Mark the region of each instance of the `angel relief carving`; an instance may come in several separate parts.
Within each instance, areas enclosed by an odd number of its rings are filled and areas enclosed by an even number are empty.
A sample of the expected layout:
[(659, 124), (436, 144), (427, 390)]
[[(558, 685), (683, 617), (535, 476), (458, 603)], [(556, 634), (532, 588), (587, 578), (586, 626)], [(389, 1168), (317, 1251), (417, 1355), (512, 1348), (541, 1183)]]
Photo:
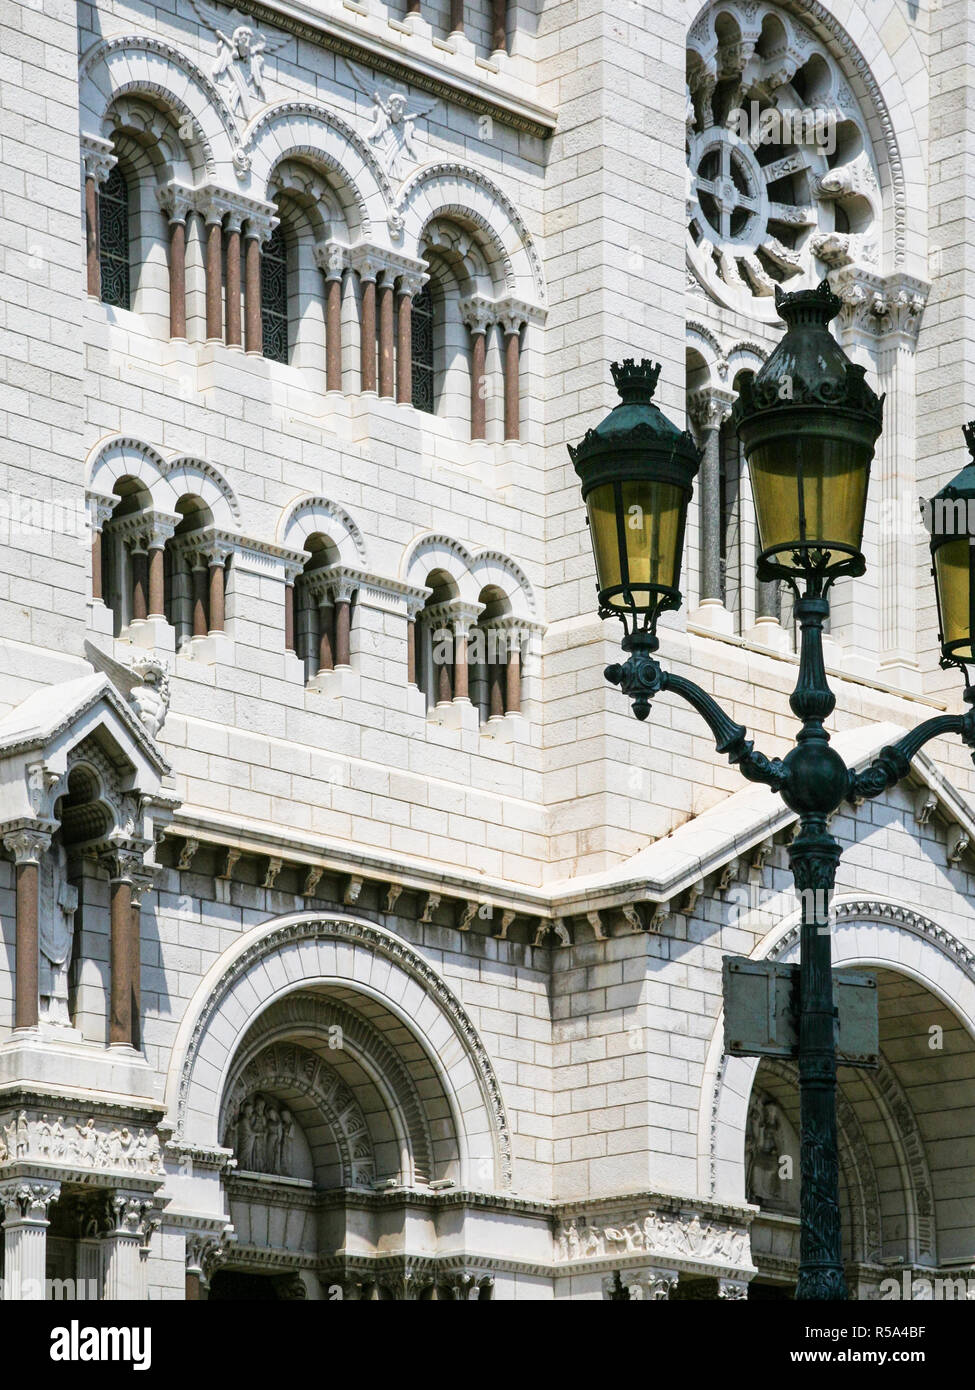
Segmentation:
[(225, 16), (201, 0), (192, 0), (193, 6), (202, 23), (215, 35), (217, 42), (217, 55), (211, 70), (211, 76), (215, 83), (225, 89), (231, 111), (248, 122), (252, 114), (251, 105), (253, 97), (263, 104), (267, 101), (264, 85), (264, 64), (267, 56), (276, 52), (288, 41), (286, 35), (272, 41), (246, 23), (246, 16), (234, 8)]
[(346, 59), (348, 67), (359, 90), (373, 102), (373, 126), (367, 137), (376, 148), (383, 167), (389, 178), (395, 182), (406, 174), (406, 162), (421, 163), (423, 156), (417, 140), (416, 122), (429, 114), (437, 104), (436, 99), (417, 104), (412, 102), (406, 91), (382, 80), (373, 81), (365, 71)]

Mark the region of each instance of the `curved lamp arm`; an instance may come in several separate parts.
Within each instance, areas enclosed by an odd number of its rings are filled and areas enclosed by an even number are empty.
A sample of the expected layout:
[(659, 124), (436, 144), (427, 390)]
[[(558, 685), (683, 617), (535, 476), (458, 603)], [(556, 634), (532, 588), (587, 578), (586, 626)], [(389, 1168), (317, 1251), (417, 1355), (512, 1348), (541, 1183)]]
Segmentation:
[(755, 750), (744, 726), (733, 721), (714, 699), (693, 681), (663, 670), (653, 656), (644, 650), (633, 650), (625, 663), (605, 667), (604, 677), (631, 698), (637, 718), (643, 720), (649, 715), (651, 699), (662, 690), (670, 690), (696, 709), (711, 730), (717, 751), (728, 758), (730, 763), (738, 766), (746, 779), (766, 784), (778, 792), (786, 781), (781, 759), (771, 759)]
[(929, 740), (947, 734), (957, 734), (971, 750), (975, 762), (975, 709), (970, 709), (962, 715), (946, 715), (936, 716), (923, 722), (892, 745), (884, 747), (873, 761), (860, 772), (850, 771), (847, 799), (853, 801), (876, 797), (895, 785), (909, 774), (912, 759)]

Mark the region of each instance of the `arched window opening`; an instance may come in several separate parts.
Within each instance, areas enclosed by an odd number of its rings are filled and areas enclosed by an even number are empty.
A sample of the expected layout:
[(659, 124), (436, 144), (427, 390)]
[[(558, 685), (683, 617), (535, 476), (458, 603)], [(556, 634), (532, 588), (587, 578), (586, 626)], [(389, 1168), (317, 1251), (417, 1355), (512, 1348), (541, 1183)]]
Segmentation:
[(432, 590), (418, 616), (416, 640), (416, 684), (426, 697), (428, 709), (452, 701), (454, 694), (453, 632), (446, 606), (457, 598), (457, 587), (446, 571), (436, 568), (428, 574), (424, 585)]
[(119, 499), (103, 529), (101, 552), (101, 573), (103, 601), (112, 610), (114, 635), (119, 636), (123, 628), (141, 614), (140, 604), (147, 600), (147, 557), (145, 543), (148, 525), (141, 524), (143, 516), (151, 507), (151, 496), (142, 481), (132, 476), (123, 476), (116, 483), (112, 491)]
[(261, 259), (261, 307), (263, 346), (263, 355), (271, 360), (287, 363), (289, 358), (287, 245), (283, 226), (280, 222), (265, 243)]
[(416, 409), (433, 414), (435, 409), (434, 368), (434, 311), (433, 296), (429, 282), (414, 295), (412, 302), (411, 333), (412, 375), (412, 404)]
[(213, 523), (212, 513), (200, 497), (186, 494), (176, 505), (176, 512), (182, 517), (172, 537), (166, 542), (164, 552), (164, 574), (165, 612), (167, 620), (175, 629), (177, 649), (192, 638), (207, 636), (212, 625), (210, 570), (212, 544), (208, 543), (205, 532)]
[(347, 616), (348, 622), (343, 624), (344, 615), (337, 612), (337, 590), (330, 573), (339, 560), (339, 551), (328, 537), (321, 533), (315, 533), (306, 540), (304, 548), (309, 556), (295, 583), (295, 651), (304, 664), (306, 684), (338, 666), (348, 664), (348, 645), (351, 609)]
[(129, 233), (129, 194), (127, 182), (119, 164), (116, 164), (100, 188), (99, 197), (99, 242), (100, 298), (103, 303), (128, 310), (131, 306), (130, 242)]
[[(512, 669), (512, 664), (520, 661), (518, 634), (502, 621), (511, 611), (510, 602), (499, 587), (493, 585), (482, 588), (478, 599), (481, 609), (477, 624), (472, 630), (468, 658), (471, 666), (470, 689), (472, 702), (478, 707), (481, 722), (503, 717), (509, 710), (509, 672), (511, 676), (511, 686), (520, 685), (517, 674)], [(515, 700), (513, 704), (516, 709), (520, 701)]]

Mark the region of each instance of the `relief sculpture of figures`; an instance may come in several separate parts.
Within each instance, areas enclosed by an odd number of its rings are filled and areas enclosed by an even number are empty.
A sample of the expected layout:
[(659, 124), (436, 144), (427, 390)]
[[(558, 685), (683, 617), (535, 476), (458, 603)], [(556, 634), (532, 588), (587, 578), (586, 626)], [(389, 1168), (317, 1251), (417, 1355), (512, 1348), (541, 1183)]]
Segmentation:
[(398, 181), (405, 175), (405, 161), (420, 163), (423, 157), (416, 138), (416, 121), (428, 115), (437, 104), (436, 99), (412, 106), (405, 90), (393, 88), (390, 84), (370, 82), (368, 75), (354, 63), (346, 62), (359, 89), (372, 100), (374, 124), (367, 137), (377, 148), (385, 171), (391, 180)]
[(59, 837), (52, 846), (42, 865), (39, 934), (39, 1010), (41, 1019), (62, 1026), (71, 1027), (68, 997), (68, 980), (74, 935), (74, 919), (78, 904), (78, 890), (68, 882), (68, 857), (64, 846)]
[(245, 22), (245, 16), (236, 10), (231, 11), (226, 21), (216, 10), (198, 0), (191, 0), (202, 23), (212, 31), (217, 39), (218, 53), (210, 73), (214, 82), (227, 88), (230, 110), (247, 121), (251, 118), (251, 98), (257, 98), (261, 104), (267, 101), (263, 76), (265, 57), (275, 52), (286, 42), (286, 38), (270, 41)]
[(239, 1171), (244, 1172), (290, 1175), (292, 1163), (292, 1139), (294, 1128), (294, 1118), (289, 1110), (261, 1094), (246, 1098), (228, 1124), (226, 1143), (235, 1150)]

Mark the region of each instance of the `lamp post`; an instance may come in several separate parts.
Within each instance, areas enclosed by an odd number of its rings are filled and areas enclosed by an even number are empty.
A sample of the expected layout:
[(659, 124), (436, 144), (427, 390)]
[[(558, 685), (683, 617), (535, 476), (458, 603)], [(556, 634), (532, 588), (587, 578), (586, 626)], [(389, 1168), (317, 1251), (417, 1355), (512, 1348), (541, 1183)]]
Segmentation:
[(929, 520), (943, 663), (963, 669), (967, 712), (928, 719), (857, 772), (831, 747), (824, 723), (836, 706), (823, 661), (822, 635), (836, 578), (864, 574), (862, 539), (870, 466), (882, 423), (882, 403), (827, 328), (841, 307), (825, 280), (817, 288), (786, 295), (776, 288), (776, 306), (788, 329), (754, 381), (743, 390), (732, 413), (751, 475), (760, 543), (757, 578), (789, 583), (801, 636), (798, 680), (789, 704), (800, 723), (795, 745), (783, 759), (765, 757), (712, 697), (693, 681), (664, 670), (656, 658), (658, 617), (681, 604), (680, 570), (685, 518), (700, 457), (691, 437), (667, 420), (652, 399), (660, 367), (629, 361), (612, 367), (622, 402), (569, 453), (581, 481), (595, 557), (600, 617), (615, 615), (623, 620), (625, 663), (606, 667), (605, 677), (631, 698), (637, 719), (646, 720), (656, 695), (670, 691), (694, 707), (710, 727), (717, 748), (748, 780), (767, 784), (798, 814), (798, 831), (789, 848), (790, 864), (801, 904), (798, 1041), (800, 1101), (800, 1258), (797, 1299), (839, 1299), (847, 1297), (841, 1254), (836, 1115), (836, 1050), (828, 910), (842, 848), (827, 827), (839, 805), (879, 795), (909, 774), (911, 759), (932, 737), (955, 733), (975, 751), (975, 693), (965, 665), (974, 661), (975, 569), (972, 559), (975, 524), (975, 421), (965, 431), (974, 460), (933, 501)]

